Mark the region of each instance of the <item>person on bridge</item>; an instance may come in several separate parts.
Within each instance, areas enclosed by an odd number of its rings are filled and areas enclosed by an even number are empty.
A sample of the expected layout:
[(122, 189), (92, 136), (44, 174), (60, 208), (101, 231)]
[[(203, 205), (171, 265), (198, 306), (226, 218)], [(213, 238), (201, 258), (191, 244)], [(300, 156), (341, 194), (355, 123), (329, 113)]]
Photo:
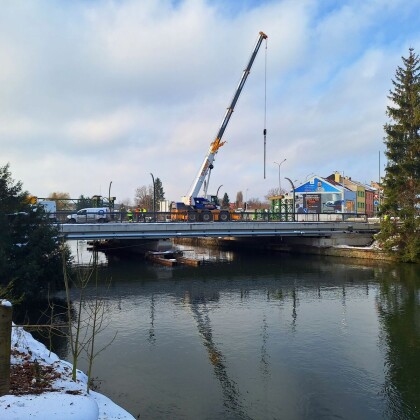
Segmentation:
[(139, 222), (140, 207), (139, 209), (138, 205), (135, 210), (135, 221), (138, 222)]
[(129, 208), (127, 212), (127, 218), (128, 222), (132, 222), (133, 220), (133, 214), (131, 209)]

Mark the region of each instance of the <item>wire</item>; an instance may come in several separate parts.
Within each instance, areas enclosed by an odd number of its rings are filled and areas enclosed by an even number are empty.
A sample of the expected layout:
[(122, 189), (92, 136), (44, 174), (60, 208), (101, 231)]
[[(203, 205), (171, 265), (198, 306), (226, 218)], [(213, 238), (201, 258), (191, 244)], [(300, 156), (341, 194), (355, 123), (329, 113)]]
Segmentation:
[(263, 132), (264, 138), (264, 179), (266, 179), (266, 137), (267, 131), (266, 127), (267, 101), (267, 37), (265, 40), (265, 61), (264, 88), (264, 128)]

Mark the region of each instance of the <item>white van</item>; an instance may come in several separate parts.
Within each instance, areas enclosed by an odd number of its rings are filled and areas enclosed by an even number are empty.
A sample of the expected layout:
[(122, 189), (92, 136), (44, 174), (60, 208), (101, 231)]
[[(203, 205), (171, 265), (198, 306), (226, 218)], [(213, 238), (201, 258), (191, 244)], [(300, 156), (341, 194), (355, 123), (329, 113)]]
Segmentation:
[(71, 214), (67, 216), (67, 223), (104, 223), (109, 221), (109, 208), (105, 207), (100, 207), (98, 208), (85, 208), (80, 210), (75, 214)]

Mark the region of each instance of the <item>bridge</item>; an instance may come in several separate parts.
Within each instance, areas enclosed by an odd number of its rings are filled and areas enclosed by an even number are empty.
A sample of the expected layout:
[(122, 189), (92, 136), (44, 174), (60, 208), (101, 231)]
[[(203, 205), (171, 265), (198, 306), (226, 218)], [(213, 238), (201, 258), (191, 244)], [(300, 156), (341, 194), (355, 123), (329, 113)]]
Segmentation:
[(214, 222), (202, 223), (178, 222), (158, 222), (138, 223), (118, 222), (87, 224), (62, 224), (58, 226), (63, 237), (69, 240), (140, 239), (158, 239), (204, 237), (233, 238), (268, 237), (287, 237), (330, 238), (341, 235), (354, 237), (358, 234), (371, 235), (379, 231), (379, 224), (354, 220), (327, 222), (285, 222), (263, 221), (234, 221), (222, 223)]

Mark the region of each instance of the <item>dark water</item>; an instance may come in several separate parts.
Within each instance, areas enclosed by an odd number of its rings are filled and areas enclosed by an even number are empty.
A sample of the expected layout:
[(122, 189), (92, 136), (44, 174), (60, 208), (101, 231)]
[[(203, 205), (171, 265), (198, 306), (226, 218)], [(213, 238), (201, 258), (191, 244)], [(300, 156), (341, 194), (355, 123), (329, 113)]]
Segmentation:
[[(333, 258), (302, 256), (223, 253), (197, 249), (209, 262), (199, 267), (160, 267), (141, 261), (110, 261), (108, 268), (101, 268), (101, 274), (110, 280), (110, 287), (100, 286), (100, 294), (106, 296), (108, 305), (106, 315), (109, 325), (97, 338), (97, 348), (104, 347), (117, 332), (115, 341), (96, 357), (93, 376), (102, 380), (100, 390), (135, 416), (147, 419), (420, 419), (420, 266), (382, 264)], [(79, 368), (86, 369), (86, 363), (82, 361)]]

